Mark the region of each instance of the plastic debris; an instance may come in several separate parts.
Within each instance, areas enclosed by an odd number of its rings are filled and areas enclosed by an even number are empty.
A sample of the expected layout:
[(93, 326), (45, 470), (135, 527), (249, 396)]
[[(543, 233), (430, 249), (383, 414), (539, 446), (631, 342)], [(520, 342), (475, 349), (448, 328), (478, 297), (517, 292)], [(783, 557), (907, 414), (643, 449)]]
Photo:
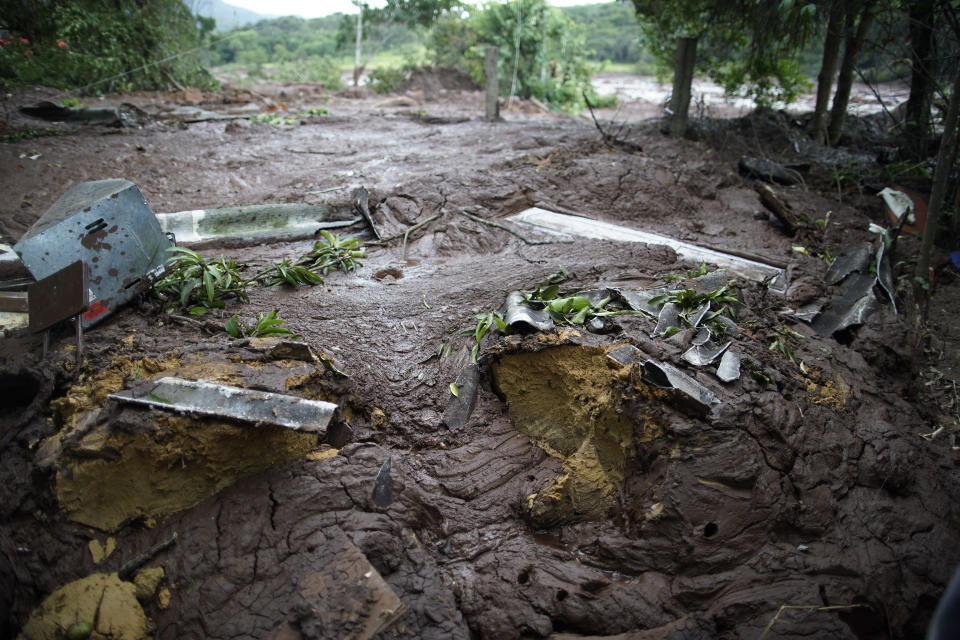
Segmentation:
[(178, 245), (201, 247), (208, 244), (227, 242), (235, 246), (254, 244), (270, 241), (291, 241), (311, 238), (321, 229), (343, 228), (359, 222), (360, 218), (354, 217), (352, 207), (339, 209), (320, 204), (280, 203), (275, 204), (229, 207), (217, 209), (204, 209), (158, 214), (157, 218), (164, 232), (173, 233)]

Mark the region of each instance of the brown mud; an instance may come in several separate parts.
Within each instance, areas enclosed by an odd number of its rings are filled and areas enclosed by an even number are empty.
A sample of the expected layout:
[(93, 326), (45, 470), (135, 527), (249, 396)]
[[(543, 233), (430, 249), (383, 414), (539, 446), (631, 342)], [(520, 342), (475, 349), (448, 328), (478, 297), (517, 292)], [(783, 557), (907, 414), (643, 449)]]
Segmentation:
[[(370, 245), (360, 270), (329, 273), (321, 287), (250, 289), (250, 302), (229, 309), (247, 319), (275, 308), (314, 349), (333, 355), (349, 379), (337, 379), (315, 363), (273, 358), (263, 345), (171, 321), (149, 302), (129, 306), (88, 332), (82, 366), (76, 367), (70, 328), (54, 329), (48, 359), (40, 359), (40, 338), (19, 333), (0, 341), (0, 636), (37, 637), (92, 614), (73, 592), (119, 589), (135, 635), (162, 638), (689, 638), (758, 639), (783, 604), (802, 607), (781, 613), (766, 638), (918, 638), (960, 558), (956, 435), (957, 276), (941, 269), (927, 326), (886, 309), (837, 338), (823, 338), (779, 313), (825, 295), (825, 262), (792, 250), (801, 241), (814, 254), (868, 239), (867, 223), (884, 221), (878, 199), (866, 192), (838, 192), (828, 184), (831, 167), (798, 154), (790, 116), (763, 111), (739, 120), (699, 120), (695, 140), (670, 140), (651, 122), (629, 122), (634, 154), (603, 144), (591, 120), (522, 109), (504, 111), (502, 123), (482, 121), (483, 95), (456, 87), (407, 93), (403, 106), (389, 98), (330, 96), (303, 85), (185, 96), (144, 94), (107, 97), (105, 104), (133, 103), (142, 111), (138, 128), (54, 126), (62, 135), (0, 143), (0, 232), (12, 244), (72, 183), (118, 176), (132, 180), (157, 212), (276, 202), (349, 203), (353, 187), (367, 186), (375, 219), (385, 237), (439, 214), (402, 244)], [(735, 345), (743, 357), (743, 376), (730, 384), (680, 361), (691, 335), (652, 339), (654, 320), (622, 315), (602, 335), (569, 328), (547, 334), (484, 338), (476, 407), (464, 427), (452, 431), (441, 422), (453, 382), (469, 363), (475, 314), (498, 308), (510, 290), (529, 289), (563, 267), (572, 275), (563, 290), (603, 286), (648, 289), (690, 269), (668, 248), (591, 240), (532, 245), (460, 213), (496, 220), (535, 204), (787, 263), (791, 285), (784, 297), (741, 279)], [(170, 373), (334, 402), (340, 407), (328, 438), (137, 409), (106, 400), (109, 392)], [(782, 189), (796, 209), (828, 225), (791, 240), (775, 227), (735, 167), (744, 154), (787, 163), (814, 162), (803, 185)], [(680, 366), (721, 399), (705, 416), (693, 413), (605, 356), (623, 343), (635, 345), (644, 357)], [(301, 114), (280, 126), (243, 120), (181, 123), (170, 113), (187, 99), (215, 112), (248, 102)], [(304, 254), (312, 244), (308, 241), (224, 250), (254, 267)], [(46, 125), (17, 116), (13, 106), (59, 95), (40, 89), (6, 99), (5, 134)], [(158, 573), (118, 578), (132, 558), (176, 534), (176, 542), (146, 563)], [(378, 470), (390, 458), (392, 504), (380, 508), (371, 497)], [(803, 338), (786, 337), (807, 372), (769, 347), (785, 322)], [(120, 639), (128, 631), (108, 627), (102, 602), (96, 633)], [(899, 246), (905, 257), (917, 247), (910, 237)]]

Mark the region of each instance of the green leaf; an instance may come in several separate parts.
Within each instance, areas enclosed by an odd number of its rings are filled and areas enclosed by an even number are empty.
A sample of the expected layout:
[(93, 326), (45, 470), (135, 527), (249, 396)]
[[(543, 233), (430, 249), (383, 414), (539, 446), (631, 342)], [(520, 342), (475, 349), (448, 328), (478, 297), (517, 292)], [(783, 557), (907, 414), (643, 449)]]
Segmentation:
[(206, 298), (208, 302), (212, 302), (214, 298), (214, 294), (215, 290), (214, 285), (214, 281), (213, 277), (209, 271), (204, 271), (203, 276), (203, 280), (206, 294)]
[(455, 382), (451, 382), (449, 386), (451, 392), (455, 397), (459, 397), (459, 389)]
[(194, 306), (189, 309), (188, 312), (191, 315), (203, 315), (207, 313), (207, 308), (200, 306)]
[(227, 333), (236, 338), (241, 338), (244, 334), (244, 330), (239, 318), (238, 314), (235, 314), (225, 323), (224, 328)]
[(652, 306), (662, 306), (669, 300), (670, 296), (668, 295), (660, 295), (654, 297), (650, 299), (648, 304)]
[(473, 364), (477, 364), (477, 359), (479, 351), (479, 344), (475, 344), (471, 351), (470, 362)]

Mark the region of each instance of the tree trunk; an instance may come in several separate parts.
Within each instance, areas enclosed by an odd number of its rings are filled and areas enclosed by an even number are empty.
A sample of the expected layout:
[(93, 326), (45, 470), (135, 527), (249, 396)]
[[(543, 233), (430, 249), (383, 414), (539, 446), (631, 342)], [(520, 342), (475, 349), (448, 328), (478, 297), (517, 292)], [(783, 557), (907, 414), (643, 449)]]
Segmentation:
[(363, 26), (362, 22), (363, 10), (363, 6), (358, 4), (359, 11), (358, 12), (356, 32), (355, 51), (355, 57), (353, 75), (353, 86), (358, 87), (360, 76), (362, 73), (361, 61), (362, 53), (362, 40)]
[(935, 237), (938, 232), (940, 211), (944, 205), (949, 177), (953, 170), (958, 124), (958, 111), (960, 111), (960, 66), (956, 66), (953, 82), (953, 90), (950, 99), (939, 149), (938, 151), (931, 195), (928, 207), (922, 243), (915, 271), (917, 284), (930, 282), (929, 265)]
[(927, 146), (927, 139), (930, 134), (930, 117), (933, 87), (931, 72), (933, 68), (933, 42), (934, 0), (921, 0), (908, 3), (909, 26), (909, 38), (911, 54), (911, 70), (910, 93), (906, 108), (902, 148), (909, 158), (919, 160), (926, 156)]
[(810, 132), (813, 139), (820, 144), (827, 144), (827, 115), (834, 78), (838, 66), (840, 46), (843, 39), (843, 21), (845, 4), (844, 0), (833, 0), (831, 7), (823, 49), (822, 61), (817, 84), (816, 105), (810, 127)]
[(691, 96), (698, 38), (694, 37), (685, 37), (678, 40), (674, 71), (673, 91), (669, 107), (670, 111), (669, 127), (670, 135), (681, 138), (686, 132), (688, 121), (688, 112)]
[(866, 0), (859, 12), (859, 20), (854, 24), (857, 17), (856, 2), (848, 2), (846, 38), (844, 50), (844, 55), (837, 82), (837, 88), (832, 106), (830, 122), (828, 128), (828, 139), (831, 146), (837, 144), (842, 134), (844, 121), (851, 91), (854, 72), (859, 54), (873, 21), (872, 7), (875, 0)]

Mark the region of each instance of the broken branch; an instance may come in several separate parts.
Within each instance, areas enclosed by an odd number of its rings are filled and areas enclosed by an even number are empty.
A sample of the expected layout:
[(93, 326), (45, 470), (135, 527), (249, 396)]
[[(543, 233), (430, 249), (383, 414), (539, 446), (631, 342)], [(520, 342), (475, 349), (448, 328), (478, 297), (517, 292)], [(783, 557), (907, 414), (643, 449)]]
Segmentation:
[(754, 184), (754, 189), (758, 194), (763, 205), (774, 214), (784, 227), (785, 232), (788, 236), (793, 237), (801, 225), (798, 221), (795, 213), (790, 205), (777, 194), (769, 184), (758, 180)]

